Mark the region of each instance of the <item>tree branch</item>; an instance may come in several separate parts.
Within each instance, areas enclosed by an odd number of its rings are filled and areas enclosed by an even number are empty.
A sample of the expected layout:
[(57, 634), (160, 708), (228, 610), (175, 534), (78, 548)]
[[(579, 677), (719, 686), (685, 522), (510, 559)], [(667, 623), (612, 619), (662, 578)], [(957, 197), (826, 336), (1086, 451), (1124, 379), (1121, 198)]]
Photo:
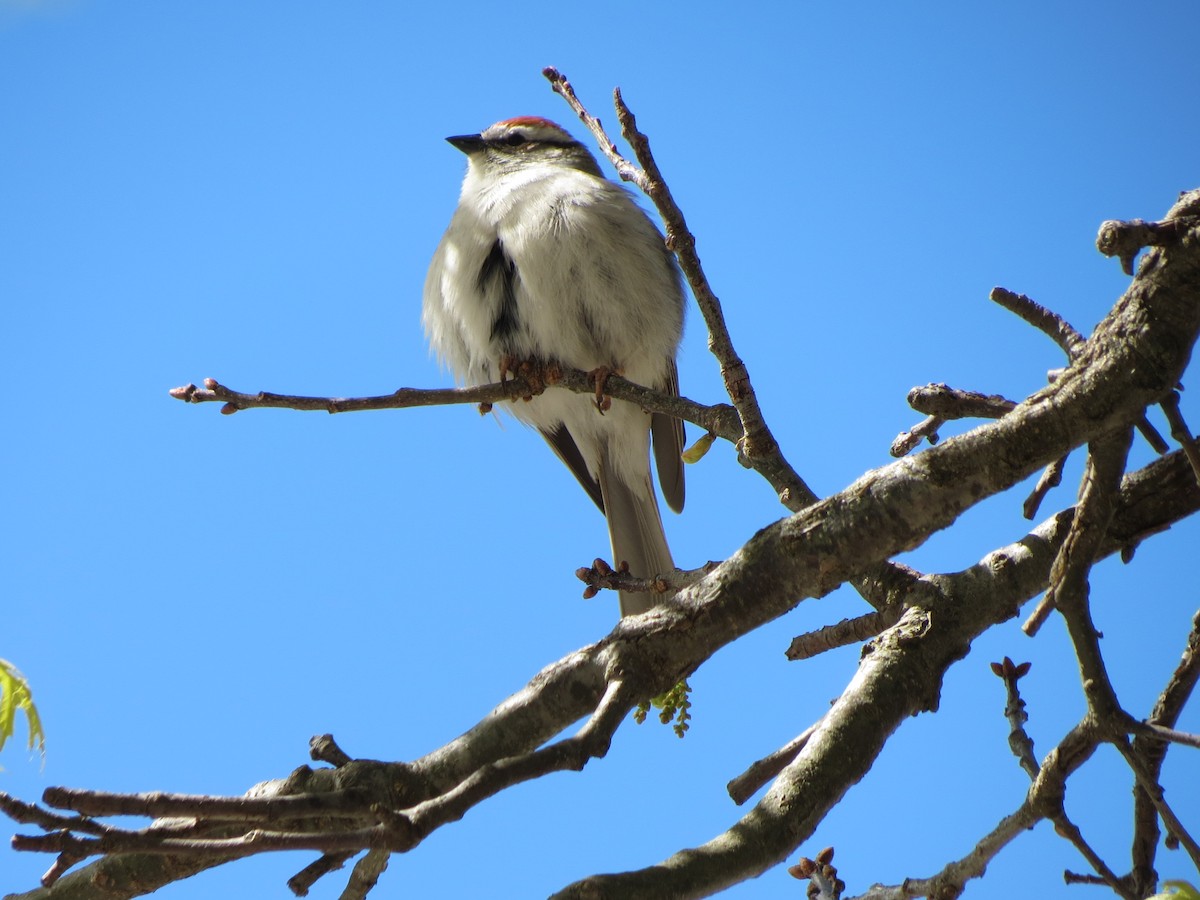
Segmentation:
[[(1200, 678), (1200, 612), (1194, 616), (1181, 660), (1157, 700), (1147, 723), (1172, 729)], [(1158, 884), (1158, 877), (1154, 864), (1160, 834), (1157, 813), (1149, 794), (1137, 784), (1134, 789), (1134, 817), (1135, 831), (1131, 850), (1132, 864), (1131, 878), (1136, 891), (1143, 895), (1152, 892)], [(1145, 732), (1134, 737), (1133, 752), (1144, 760), (1148, 775), (1157, 782), (1168, 747), (1168, 743)]]
[(1022, 294), (1015, 293), (1001, 287), (994, 287), (989, 296), (991, 300), (1040, 330), (1057, 343), (1070, 360), (1081, 352), (1086, 342), (1086, 338), (1059, 315)]
[[(290, 780), (289, 792), (367, 789), (389, 812), (377, 825), (313, 837), (268, 835), (269, 842), (330, 851), (332, 845), (393, 849), (421, 837), (397, 828), (396, 821), (443, 821), (490, 791), (486, 767), (517, 757), (532, 767), (538, 747), (582, 715), (602, 724), (631, 697), (651, 697), (684, 678), (720, 647), (788, 611), (805, 597), (816, 597), (922, 541), (978, 501), (1010, 486), (1073, 448), (1126, 428), (1177, 384), (1200, 328), (1200, 316), (1191, 287), (1200, 280), (1196, 249), (1186, 244), (1151, 251), (1134, 282), (1064, 375), (1004, 416), (922, 453), (867, 474), (845, 490), (760, 531), (736, 554), (662, 606), (620, 622), (608, 637), (546, 668), (530, 684), (461, 737), (410, 765), (354, 761), (339, 768), (300, 772)], [(1073, 516), (1062, 514), (958, 576), (927, 576), (897, 623), (868, 645), (857, 676), (760, 802), (726, 834), (650, 869), (589, 879), (565, 890), (562, 896), (659, 896), (665, 891), (695, 897), (764, 870), (785, 857), (809, 835), (826, 812), (868, 769), (891, 732), (912, 713), (937, 707), (940, 678), (982, 630), (1015, 614), (1022, 600), (1040, 591)], [(1182, 454), (1173, 454), (1124, 479), (1101, 553), (1111, 552), (1200, 507), (1200, 491)], [(247, 849), (245, 835), (216, 846), (226, 859)], [(132, 857), (114, 857), (82, 870), (109, 869)]]
[(1061, 794), (1066, 778), (1089, 758), (1099, 742), (1087, 727), (1078, 724), (1046, 758), (1039, 768), (1039, 778), (1020, 807), (1005, 818), (965, 856), (947, 865), (931, 878), (907, 878), (902, 885), (890, 886), (877, 885), (852, 900), (907, 900), (918, 896), (949, 900), (960, 896), (967, 882), (983, 875), (989, 863), (1011, 842), (1046, 816), (1043, 806), (1048, 795), (1053, 803)]
[[(1016, 542), (990, 554), (973, 567), (957, 574), (924, 576), (923, 602), (910, 608), (898, 625), (867, 645), (856, 678), (821, 721), (763, 763), (767, 767), (788, 759), (766, 797), (728, 831), (699, 847), (683, 851), (653, 867), (632, 872), (589, 877), (554, 895), (559, 898), (637, 898), (667, 895), (683, 897), (703, 896), (760, 873), (783, 859), (806, 839), (834, 803), (869, 769), (886, 737), (908, 717), (922, 710), (936, 708), (940, 682), (948, 666), (964, 655), (974, 637), (994, 624), (1016, 616), (1021, 604), (1042, 591), (1074, 516), (1064, 510)], [(1191, 487), (1190, 468), (1179, 452), (1125, 477), (1109, 534), (1098, 551), (1103, 556), (1119, 551), (1129, 536), (1156, 531), (1167, 508), (1183, 498), (1185, 507), (1200, 510), (1200, 489)], [(1091, 722), (1057, 747), (1042, 765), (1037, 803), (1059, 788), (1059, 781), (1084, 762), (1099, 739)], [(1058, 809), (1028, 804), (1000, 825), (970, 858), (951, 870), (954, 878), (977, 877), (995, 853), (1033, 823)], [(760, 779), (753, 769), (730, 784), (740, 800)], [(919, 896), (914, 892), (889, 896)]]
[(1170, 217), (1162, 222), (1149, 222), (1139, 219), (1128, 221), (1106, 221), (1101, 224), (1096, 241), (1097, 249), (1105, 255), (1118, 257), (1126, 275), (1133, 275), (1133, 260), (1144, 247), (1170, 247), (1178, 244), (1191, 232), (1200, 227), (1200, 215), (1191, 215)]
[(788, 661), (796, 661), (813, 657), (829, 650), (855, 643), (860, 643), (875, 636), (896, 623), (902, 611), (902, 606), (897, 604), (882, 611), (876, 611), (839, 622), (793, 638), (785, 654)]
[[(555, 367), (553, 381), (535, 384), (519, 374), (502, 382), (473, 387), (429, 389), (401, 388), (389, 394), (347, 398), (283, 394), (271, 392), (243, 393), (228, 388), (211, 378), (205, 379), (203, 389), (191, 384), (171, 389), (169, 395), (187, 403), (221, 402), (223, 415), (256, 408), (278, 408), (302, 411), (323, 411), (331, 414), (362, 411), (462, 404), (491, 404), (499, 402), (517, 402), (551, 388), (561, 388), (577, 393), (595, 393), (595, 383), (590, 375), (581, 371)], [(724, 404), (709, 406), (641, 386), (613, 374), (606, 378), (605, 393), (611, 397), (633, 403), (651, 412), (661, 412), (693, 423), (713, 434), (735, 444), (742, 433), (733, 408)]]
[(542, 70), (554, 90), (562, 96), (595, 136), (603, 152), (616, 168), (621, 178), (635, 183), (655, 205), (664, 224), (668, 246), (675, 254), (704, 318), (709, 337), (707, 345), (718, 361), (727, 393), (737, 411), (743, 430), (737, 443), (743, 460), (767, 479), (785, 506), (794, 512), (816, 501), (817, 497), (785, 459), (765, 420), (751, 383), (747, 367), (734, 348), (719, 301), (708, 281), (695, 248), (695, 239), (688, 228), (682, 211), (674, 199), (651, 152), (648, 137), (637, 130), (635, 117), (623, 100), (619, 89), (614, 91), (614, 102), (623, 136), (632, 148), (642, 168), (638, 169), (622, 157), (596, 117), (588, 113), (566, 78), (552, 66)]

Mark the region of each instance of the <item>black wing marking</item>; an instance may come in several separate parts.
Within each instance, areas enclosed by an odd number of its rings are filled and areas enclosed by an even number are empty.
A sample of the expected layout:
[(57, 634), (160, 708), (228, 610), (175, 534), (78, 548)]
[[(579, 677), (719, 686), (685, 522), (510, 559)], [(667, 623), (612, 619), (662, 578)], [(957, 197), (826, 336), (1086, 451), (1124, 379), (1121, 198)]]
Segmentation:
[(505, 251), (502, 241), (497, 238), (485, 259), (478, 274), (477, 285), (485, 298), (498, 298), (498, 308), (491, 329), (491, 340), (503, 343), (520, 329), (519, 313), (516, 298), (516, 266)]
[(560, 425), (552, 431), (538, 429), (556, 454), (567, 466), (603, 513), (604, 505), (600, 484), (592, 475), (576, 443), (564, 425)]

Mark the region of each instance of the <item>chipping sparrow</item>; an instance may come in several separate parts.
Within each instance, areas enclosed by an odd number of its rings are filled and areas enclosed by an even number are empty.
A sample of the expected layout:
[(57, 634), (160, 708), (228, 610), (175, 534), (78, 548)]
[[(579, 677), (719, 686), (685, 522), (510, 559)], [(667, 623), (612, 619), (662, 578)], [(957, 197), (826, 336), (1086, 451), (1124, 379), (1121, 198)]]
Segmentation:
[[(474, 385), (495, 382), (501, 375), (501, 359), (551, 362), (586, 371), (607, 367), (634, 382), (674, 394), (679, 392), (675, 356), (682, 330), (684, 301), (678, 270), (660, 232), (625, 189), (604, 178), (592, 154), (558, 125), (536, 116), (501, 121), (479, 134), (447, 138), (469, 158), (458, 206), (431, 262), (424, 289), (423, 322), (433, 348), (461, 382)], [(536, 427), (606, 515), (615, 563), (628, 562), (632, 575), (649, 578), (673, 570), (649, 470), (649, 444), (652, 431), (659, 480), (668, 506), (679, 512), (684, 504), (683, 422), (616, 400), (602, 415), (591, 396), (552, 389), (528, 401), (503, 404), (519, 419)], [(621, 615), (642, 613), (653, 605), (652, 594), (620, 594)]]

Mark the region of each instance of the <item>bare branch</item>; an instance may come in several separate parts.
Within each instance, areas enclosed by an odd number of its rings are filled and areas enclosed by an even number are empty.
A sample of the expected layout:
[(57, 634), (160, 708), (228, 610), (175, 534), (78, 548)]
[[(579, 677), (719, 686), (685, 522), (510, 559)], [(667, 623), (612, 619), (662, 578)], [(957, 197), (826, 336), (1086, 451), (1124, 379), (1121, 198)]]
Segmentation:
[(347, 886), (341, 894), (338, 900), (362, 900), (376, 884), (379, 878), (387, 867), (389, 855), (386, 851), (378, 850), (372, 850), (356, 863)]
[(1179, 406), (1179, 395), (1177, 390), (1171, 392), (1161, 405), (1167, 417), (1171, 430), (1171, 435), (1181, 446), (1188, 458), (1198, 481), (1200, 481), (1200, 442), (1196, 441), (1182, 416)]
[(48, 805), (77, 812), (87, 816), (135, 816), (185, 818), (192, 817), (215, 821), (270, 823), (324, 816), (358, 819), (372, 817), (369, 811), (370, 799), (349, 790), (336, 794), (313, 794), (259, 798), (169, 794), (160, 792), (141, 794), (123, 794), (52, 787), (44, 792), (44, 800)]
[[(975, 634), (990, 626), (986, 619), (1003, 620), (1015, 615), (1021, 600), (1039, 592), (1074, 517), (1059, 513), (1020, 540), (989, 555), (974, 567), (951, 576), (927, 576), (920, 581), (929, 589), (922, 606), (911, 608), (897, 625), (872, 642), (850, 687), (817, 726), (777, 754), (780, 761), (800, 749), (761, 801), (725, 833), (700, 846), (683, 851), (653, 867), (633, 872), (587, 878), (566, 888), (555, 897), (624, 898), (654, 897), (677, 891), (679, 896), (701, 896), (760, 872), (791, 852), (785, 845), (804, 841), (824, 815), (823, 803), (831, 803), (870, 768), (878, 748), (873, 742), (913, 713), (936, 705), (937, 686), (929, 684), (930, 673), (941, 673), (965, 652)], [(1113, 529), (1118, 535), (1155, 527), (1143, 516), (1150, 511), (1141, 500), (1149, 471), (1165, 476), (1169, 465), (1171, 484), (1189, 493), (1192, 502), (1200, 505), (1200, 489), (1189, 489), (1187, 463), (1178, 452), (1125, 479)], [(1024, 808), (1003, 822), (951, 875), (955, 878), (976, 877), (999, 850), (1036, 821), (1059, 812), (1059, 806), (1036, 807), (1029, 800)], [(1064, 741), (1042, 764), (1032, 797), (1050, 796), (1061, 791), (1061, 781), (1090, 755), (1099, 739), (1090, 725)], [(739, 797), (753, 790), (755, 778), (748, 773), (735, 786)], [(1122, 542), (1110, 539), (1099, 552), (1114, 552)]]
[(1135, 426), (1146, 441), (1160, 455), (1169, 452), (1170, 447), (1150, 422), (1144, 414)]
[[(598, 731), (606, 731), (605, 717), (594, 713), (603, 699), (596, 691), (610, 667), (629, 674), (695, 667), (698, 643), (735, 640), (724, 606), (739, 595), (742, 567), (730, 560), (663, 608), (620, 622), (610, 637), (543, 670), (526, 689), (500, 706), (474, 729), (429, 756), (406, 765), (354, 761), (336, 769), (310, 770), (288, 780), (297, 791), (373, 789), (377, 796), (395, 796), (396, 808), (409, 806), (415, 832), (420, 797), (451, 791), (490, 760), (503, 760), (514, 748), (538, 746), (547, 732), (567, 726), (590, 703)], [(836, 724), (825, 724), (805, 743), (804, 752), (784, 770), (785, 781), (768, 791), (766, 821), (752, 811), (755, 830), (806, 805), (787, 802), (789, 784), (824, 784), (834, 798), (856, 779), (855, 766), (869, 768), (880, 741), (915, 710), (935, 704), (935, 695), (913, 688), (963, 654), (974, 634), (1014, 614), (1022, 599), (1042, 589), (1057, 547), (1069, 529), (1070, 515), (1057, 515), (1018, 542), (996, 552), (962, 574), (923, 579), (956, 597), (942, 611), (933, 598), (933, 616), (917, 608), (881, 637), (864, 661), (868, 669), (839, 703)], [(1117, 537), (1104, 546), (1107, 553), (1119, 548), (1125, 535), (1149, 532), (1200, 507), (1200, 493), (1181, 454), (1175, 453), (1126, 478), (1112, 529)], [(326, 835), (258, 836), (257, 849), (307, 848), (329, 853), (339, 848), (403, 845), (394, 828), (378, 827)], [(777, 569), (763, 560), (764, 547), (751, 544), (737, 557), (746, 563), (747, 597), (762, 602), (775, 598), (785, 610), (790, 589), (771, 588), (764, 596), (762, 576)], [(224, 856), (187, 858), (175, 853), (163, 859), (171, 874), (194, 871), (255, 850), (249, 841), (208, 844), (206, 852), (225, 851)], [(94, 878), (96, 865), (111, 874), (136, 857), (110, 857), (63, 879)], [(783, 858), (795, 848), (771, 842), (804, 840), (793, 821), (760, 849), (776, 848)], [(715, 861), (723, 879), (737, 880), (740, 868), (721, 869), (728, 860), (726, 846)], [(817, 554), (854, 556), (854, 546), (818, 547)], [(605, 688), (611, 715), (625, 703), (612, 688)], [(837, 740), (821, 740), (820, 733), (836, 726)], [(752, 866), (759, 870), (770, 862), (757, 855)], [(824, 811), (810, 809), (812, 827)], [(707, 600), (689, 594), (707, 592)]]
[[(595, 383), (588, 373), (576, 370), (557, 368), (552, 384), (532, 384), (519, 374), (505, 381), (476, 387), (429, 389), (401, 388), (390, 394), (351, 398), (323, 397), (261, 392), (252, 394), (235, 391), (210, 378), (204, 381), (204, 389), (191, 384), (169, 390), (170, 396), (188, 403), (222, 402), (224, 414), (255, 408), (277, 408), (335, 413), (461, 404), (491, 404), (501, 402), (517, 402), (552, 386), (578, 393), (595, 393)], [(733, 408), (727, 405), (706, 406), (686, 398), (668, 395), (636, 384), (616, 375), (608, 375), (604, 386), (607, 395), (636, 404), (649, 411), (666, 413), (685, 420), (731, 442), (736, 442), (742, 433)]]
[(324, 734), (310, 739), (310, 757), (313, 761), (330, 763), (334, 767), (339, 768), (350, 763), (352, 759), (337, 743), (331, 734)]
[[(1065, 598), (1069, 601), (1069, 613), (1064, 611), (1076, 648), (1083, 671), (1085, 686), (1090, 684), (1092, 690), (1112, 689), (1101, 661), (1094, 627), (1087, 609), (1088, 575), (1100, 543), (1104, 539), (1112, 512), (1112, 498), (1118, 488), (1131, 440), (1131, 432), (1125, 431), (1118, 437), (1108, 438), (1093, 445), (1089, 457), (1071, 536), (1060, 552), (1046, 597), (1022, 627), (1029, 636), (1035, 635), (1052, 609)], [(1115, 699), (1110, 697), (1106, 702), (1109, 709), (1115, 709)]]
[(67, 830), (91, 834), (101, 834), (106, 830), (105, 826), (95, 822), (84, 816), (64, 816), (51, 812), (31, 803), (27, 803), (0, 791), (0, 812), (21, 824), (31, 824), (48, 831), (57, 830)]
[(895, 458), (903, 457), (919, 446), (922, 440), (927, 440), (931, 444), (936, 444), (939, 439), (938, 431), (945, 422), (945, 420), (936, 416), (929, 416), (907, 432), (902, 432), (894, 439), (889, 449), (889, 454)]
[(1037, 513), (1044, 498), (1049, 491), (1061, 484), (1061, 476), (1068, 457), (1063, 456), (1044, 469), (1034, 489), (1023, 504), (1023, 514), (1026, 519), (1032, 520)]
[(414, 847), (418, 839), (404, 823), (389, 822), (358, 829), (311, 832), (285, 832), (254, 829), (230, 838), (183, 838), (165, 836), (152, 828), (135, 831), (113, 829), (101, 837), (78, 837), (65, 831), (41, 836), (13, 836), (13, 849), (64, 853), (76, 860), (99, 854), (158, 854), (176, 857), (194, 855), (205, 859), (223, 861), (275, 851), (315, 850), (327, 853), (340, 850), (355, 851), (370, 847), (404, 851)]
[[(701, 311), (709, 336), (707, 344), (719, 363), (723, 383), (734, 407), (740, 433), (736, 439), (727, 431), (709, 427), (688, 416), (679, 416), (736, 443), (742, 461), (766, 479), (786, 508), (797, 513), (819, 499), (786, 459), (769, 428), (757, 400), (746, 365), (735, 350), (720, 303), (707, 278), (695, 248), (695, 240), (653, 156), (647, 136), (637, 130), (635, 117), (624, 101), (619, 89), (614, 90), (614, 103), (624, 140), (632, 147), (642, 168), (638, 169), (621, 156), (597, 117), (588, 113), (566, 78), (552, 66), (542, 70), (555, 92), (562, 96), (594, 135), (602, 151), (624, 179), (635, 183), (656, 206), (665, 228), (667, 244), (676, 257)], [(877, 609), (884, 605), (884, 598), (871, 593), (871, 584), (893, 578), (888, 561), (879, 561), (874, 569), (851, 583)]]
[(906, 400), (913, 409), (924, 414), (950, 420), (965, 418), (978, 418), (997, 419), (1010, 412), (1017, 406), (1016, 402), (998, 395), (987, 395), (977, 392), (954, 389), (944, 384), (931, 384), (911, 389)]
[(838, 876), (836, 867), (832, 865), (834, 850), (831, 846), (818, 852), (816, 860), (801, 856), (797, 864), (788, 869), (789, 874), (800, 880), (808, 880), (810, 884), (806, 892), (809, 900), (840, 900), (845, 884)]
[(615, 144), (602, 127), (598, 119), (590, 114), (576, 96), (567, 79), (551, 66), (542, 71), (554, 90), (561, 95), (594, 134), (603, 152), (613, 163), (621, 177), (636, 183), (655, 205), (664, 224), (668, 246), (675, 254), (704, 318), (709, 336), (709, 348), (718, 361), (726, 389), (744, 428), (738, 446), (744, 460), (770, 482), (786, 507), (797, 512), (818, 498), (786, 461), (766, 422), (756, 398), (747, 368), (734, 349), (719, 301), (709, 284), (695, 249), (695, 240), (688, 228), (682, 211), (674, 199), (651, 152), (648, 138), (637, 130), (634, 115), (624, 102), (618, 89), (614, 91), (614, 101), (623, 136), (633, 149), (642, 169), (635, 168), (616, 151)]
[(819, 721), (806, 729), (790, 742), (766, 757), (755, 762), (742, 773), (727, 784), (727, 792), (736, 804), (741, 805), (760, 789), (777, 776), (797, 757), (819, 725)]
[(575, 736), (523, 755), (483, 765), (454, 789), (413, 809), (412, 820), (419, 833), (427, 834), (444, 824), (460, 819), (470, 808), (506, 788), (556, 771), (581, 770), (589, 759), (602, 757), (607, 753), (612, 736), (639, 696), (636, 688), (623, 681), (615, 680), (610, 682), (595, 712)]
[(793, 638), (785, 654), (788, 660), (796, 661), (813, 657), (829, 650), (855, 643), (860, 643), (877, 635), (897, 622), (903, 608), (898, 604), (881, 611), (876, 611), (851, 619), (844, 619), (839, 622)]
[(355, 852), (343, 852), (331, 854), (324, 854), (288, 880), (287, 885), (294, 895), (300, 897), (306, 896), (313, 885), (322, 877), (334, 871), (340, 870), (349, 859), (353, 858)]
[(1033, 780), (1039, 775), (1040, 768), (1035, 756), (1033, 742), (1023, 726), (1029, 720), (1025, 711), (1025, 704), (1020, 695), (1017, 682), (1029, 671), (1030, 663), (1015, 664), (1007, 655), (1001, 663), (992, 663), (991, 667), (993, 672), (1004, 681), (1007, 700), (1004, 713), (1010, 725), (1009, 746), (1021, 766)]
[[(581, 766), (602, 753), (633, 700), (664, 689), (692, 672), (718, 648), (849, 579), (876, 572), (891, 556), (919, 545), (981, 499), (1006, 489), (1084, 442), (1093, 442), (1095, 496), (1085, 491), (1077, 514), (1063, 513), (962, 573), (908, 579), (912, 592), (898, 621), (867, 646), (856, 677), (755, 807), (728, 832), (646, 870), (589, 879), (565, 890), (564, 896), (698, 896), (762, 871), (789, 854), (812, 833), (832, 805), (868, 771), (891, 732), (912, 714), (938, 707), (941, 677), (985, 628), (1016, 615), (1021, 603), (1044, 588), (1052, 563), (1068, 621), (1087, 632), (1074, 607), (1091, 561), (1200, 508), (1200, 492), (1182, 454), (1173, 454), (1119, 481), (1118, 439), (1128, 448), (1128, 430), (1149, 404), (1157, 402), (1176, 384), (1200, 330), (1200, 310), (1183, 287), (1194, 282), (1198, 267), (1193, 247), (1153, 251), (1130, 288), (1064, 375), (1005, 416), (921, 454), (869, 473), (842, 492), (761, 530), (734, 555), (660, 607), (620, 622), (609, 636), (548, 667), (466, 734), (410, 765), (351, 761), (335, 769), (299, 770), (285, 782), (289, 793), (370, 792), (372, 825), (350, 817), (322, 831), (257, 829), (231, 836), (200, 839), (162, 828), (157, 850), (171, 866), (203, 844), (206, 864), (265, 849), (306, 848), (328, 853), (351, 849), (404, 850), (485, 797), (540, 772)], [(1044, 761), (1030, 796), (1038, 801), (1029, 814), (1044, 817), (1061, 813), (1062, 778), (1092, 752), (1101, 724), (1089, 719), (1085, 733)], [(97, 837), (60, 837), (58, 848), (69, 853), (93, 852), (104, 842), (129, 850), (144, 849), (127, 834), (105, 832)], [(111, 857), (73, 874), (110, 883), (127, 857)], [(542, 747), (582, 715), (591, 717), (576, 735)], [(1158, 796), (1159, 813), (1185, 841), (1188, 836)], [(1093, 664), (1080, 652), (1085, 675)], [(1156, 783), (1139, 775), (1148, 793)], [(1105, 727), (1123, 724), (1115, 714)]]
[(1055, 562), (1045, 600), (1045, 606), (1057, 606), (1062, 613), (1074, 646), (1089, 707), (1101, 719), (1122, 715), (1115, 693), (1105, 667), (1089, 605), (1089, 575), (1107, 533), (1132, 437), (1132, 431), (1125, 430), (1091, 444), (1079, 502), (1070, 532)]
[(1123, 881), (1111, 869), (1084, 838), (1079, 828), (1066, 816), (1065, 812), (1061, 812), (1051, 818), (1054, 823), (1056, 833), (1070, 842), (1093, 868), (1097, 875), (1096, 883), (1106, 885), (1125, 900), (1142, 900), (1139, 896), (1127, 888)]
[[(1181, 660), (1159, 697), (1147, 721), (1151, 725), (1173, 728), (1200, 678), (1200, 612), (1193, 619)], [(1160, 835), (1157, 812), (1146, 791), (1137, 785), (1134, 792), (1134, 814), (1135, 832), (1132, 844), (1132, 877), (1135, 890), (1145, 894), (1156, 888), (1158, 879), (1153, 865)], [(1148, 777), (1157, 782), (1168, 747), (1167, 743), (1149, 733), (1143, 732), (1134, 737), (1132, 752), (1144, 760)]]
[(1200, 226), (1200, 216), (1194, 215), (1174, 216), (1159, 222), (1149, 222), (1139, 219), (1124, 221), (1109, 220), (1101, 224), (1096, 241), (1097, 249), (1106, 256), (1119, 258), (1125, 275), (1133, 275), (1133, 261), (1139, 251), (1147, 247), (1169, 247), (1178, 244), (1188, 232)]
[(1170, 834), (1187, 852), (1194, 867), (1200, 870), (1200, 845), (1185, 827), (1166, 800), (1162, 787), (1159, 783), (1156, 775), (1149, 770), (1142, 759), (1134, 752), (1129, 740), (1114, 740), (1113, 742), (1135, 775), (1138, 787), (1154, 807)]
[(986, 395), (976, 392), (953, 389), (944, 384), (931, 384), (911, 389), (906, 400), (912, 408), (929, 416), (908, 432), (903, 432), (894, 439), (889, 451), (891, 456), (899, 458), (912, 451), (925, 438), (931, 445), (938, 442), (938, 430), (946, 421), (964, 418), (999, 418), (1015, 408), (1015, 402), (997, 395)]
[[(1029, 794), (1019, 808), (1007, 816), (964, 857), (949, 864), (931, 878), (907, 878), (902, 885), (890, 886), (876, 885), (852, 900), (908, 900), (915, 897), (926, 897), (950, 900), (961, 895), (967, 882), (983, 875), (989, 863), (1014, 839), (1047, 816), (1049, 811), (1061, 808), (1061, 795), (1066, 778), (1092, 755), (1099, 741), (1089, 728), (1078, 724), (1039, 765), (1039, 776)], [(1044, 809), (1048, 802), (1051, 810)]]
[(1001, 287), (994, 287), (989, 295), (989, 299), (1006, 309), (1012, 312), (1050, 337), (1060, 346), (1070, 360), (1076, 357), (1086, 342), (1086, 338), (1059, 315), (1022, 294), (1015, 293)]
[(602, 152), (614, 167), (621, 179), (635, 184), (645, 193), (649, 193), (647, 186), (648, 180), (644, 172), (619, 153), (616, 145), (606, 133), (599, 119), (588, 112), (579, 99), (569, 81), (555, 67), (545, 67), (543, 73), (555, 92), (560, 94), (594, 136)]
[(575, 573), (577, 578), (587, 585), (583, 594), (584, 599), (591, 599), (602, 589), (635, 593), (646, 592), (660, 595), (674, 593), (683, 587), (695, 584), (714, 569), (719, 563), (711, 561), (693, 570), (676, 569), (670, 572), (656, 573), (654, 578), (640, 578), (630, 574), (627, 564), (616, 570), (604, 560), (597, 557), (591, 566), (578, 568)]

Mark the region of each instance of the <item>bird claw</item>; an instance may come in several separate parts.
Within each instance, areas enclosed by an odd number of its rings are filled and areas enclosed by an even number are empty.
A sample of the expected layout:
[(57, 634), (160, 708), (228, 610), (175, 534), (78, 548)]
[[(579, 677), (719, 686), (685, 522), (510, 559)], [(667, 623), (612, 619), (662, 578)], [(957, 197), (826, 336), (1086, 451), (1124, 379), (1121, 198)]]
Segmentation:
[(617, 371), (607, 366), (601, 366), (590, 371), (587, 375), (595, 382), (595, 406), (601, 415), (611, 408), (611, 398), (604, 393), (608, 378)]
[(548, 387), (561, 380), (561, 369), (557, 363), (535, 359), (522, 359), (507, 354), (499, 359), (499, 382), (505, 384), (510, 373), (523, 381), (527, 390), (520, 393), (520, 398), (527, 402), (532, 400), (534, 396), (539, 395)]

